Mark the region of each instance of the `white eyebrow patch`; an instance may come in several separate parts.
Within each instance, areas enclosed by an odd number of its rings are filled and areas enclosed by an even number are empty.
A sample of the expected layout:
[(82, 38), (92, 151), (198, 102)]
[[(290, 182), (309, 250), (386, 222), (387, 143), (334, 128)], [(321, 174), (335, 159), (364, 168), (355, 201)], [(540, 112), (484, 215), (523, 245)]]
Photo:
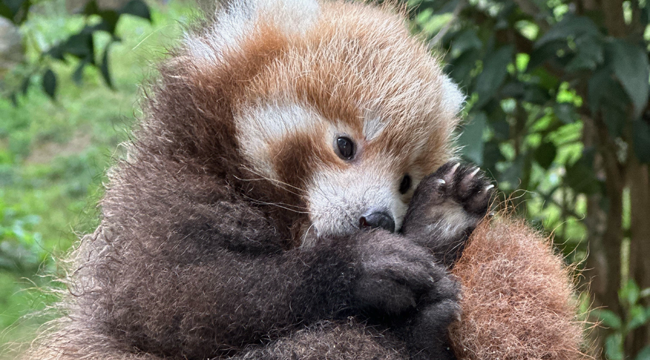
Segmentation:
[(382, 131), (385, 128), (386, 124), (379, 115), (373, 112), (368, 112), (364, 117), (363, 131), (365, 139), (368, 141), (370, 141), (377, 137)]
[(293, 103), (283, 104), (276, 102), (269, 102), (246, 107), (237, 114), (234, 119), (237, 130), (237, 135), (241, 150), (244, 155), (256, 169), (266, 176), (276, 179), (276, 173), (272, 163), (272, 155), (269, 148), (271, 144), (283, 141), (287, 136), (301, 133), (316, 134), (325, 124), (324, 119), (315, 111), (307, 106)]

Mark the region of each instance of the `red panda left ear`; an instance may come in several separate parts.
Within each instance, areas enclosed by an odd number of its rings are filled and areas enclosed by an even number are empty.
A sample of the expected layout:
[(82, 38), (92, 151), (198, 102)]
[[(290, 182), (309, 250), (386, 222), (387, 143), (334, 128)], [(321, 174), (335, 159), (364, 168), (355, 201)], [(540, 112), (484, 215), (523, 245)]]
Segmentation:
[(448, 76), (444, 75), (442, 78), (442, 85), (440, 90), (442, 94), (442, 107), (444, 111), (451, 115), (456, 116), (462, 109), (465, 102), (466, 97), (459, 88)]
[(269, 26), (281, 34), (288, 35), (307, 32), (317, 21), (321, 11), (321, 4), (316, 0), (234, 0), (223, 3), (212, 16), (213, 24), (198, 32), (190, 32), (185, 35), (183, 44), (191, 60), (196, 62), (205, 61), (209, 64), (220, 63), (226, 53), (241, 51), (241, 46), (247, 39), (264, 37), (264, 26)]

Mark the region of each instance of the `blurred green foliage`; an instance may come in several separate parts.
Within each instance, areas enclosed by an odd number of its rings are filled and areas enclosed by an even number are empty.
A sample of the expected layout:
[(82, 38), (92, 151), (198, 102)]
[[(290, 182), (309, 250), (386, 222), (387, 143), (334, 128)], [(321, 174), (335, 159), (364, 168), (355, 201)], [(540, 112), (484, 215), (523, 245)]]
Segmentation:
[[(645, 308), (641, 302), (644, 299), (650, 297), (650, 288), (641, 290), (632, 278), (618, 291), (619, 302), (624, 306), (624, 316), (622, 317), (610, 310), (606, 309), (598, 309), (594, 310), (594, 314), (599, 318), (603, 325), (611, 329), (612, 333), (605, 338), (605, 353), (608, 359), (615, 360), (623, 360), (626, 358), (625, 353), (625, 339), (632, 331), (642, 326), (646, 326), (650, 321), (650, 306)], [(650, 344), (646, 344), (633, 359), (636, 360), (645, 360), (650, 359)]]

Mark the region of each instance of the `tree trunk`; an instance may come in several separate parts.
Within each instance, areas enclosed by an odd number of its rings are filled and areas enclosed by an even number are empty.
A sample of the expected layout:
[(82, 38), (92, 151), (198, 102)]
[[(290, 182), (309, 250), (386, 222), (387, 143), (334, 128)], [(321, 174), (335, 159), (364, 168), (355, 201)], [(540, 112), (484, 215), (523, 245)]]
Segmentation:
[[(592, 119), (583, 116), (583, 139), (585, 147), (594, 146), (598, 149), (598, 155), (594, 162), (595, 171), (604, 173), (606, 180), (606, 193), (604, 199), (601, 194), (589, 196), (587, 202), (587, 213), (584, 222), (588, 231), (589, 247), (589, 256), (587, 260), (586, 280), (590, 282), (590, 288), (594, 296), (594, 307), (605, 307), (620, 315), (622, 314), (617, 294), (621, 284), (621, 247), (623, 236), (622, 222), (623, 206), (622, 195), (625, 184), (623, 174), (608, 134), (605, 127), (596, 125)], [(600, 337), (599, 345), (602, 344), (603, 336), (607, 333), (600, 329), (596, 335)]]

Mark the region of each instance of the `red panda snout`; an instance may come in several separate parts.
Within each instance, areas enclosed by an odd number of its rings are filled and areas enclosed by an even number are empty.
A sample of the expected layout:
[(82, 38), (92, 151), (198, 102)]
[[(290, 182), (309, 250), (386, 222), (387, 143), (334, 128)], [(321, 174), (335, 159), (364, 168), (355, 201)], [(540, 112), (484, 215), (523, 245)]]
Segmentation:
[(383, 158), (363, 159), (345, 169), (324, 168), (316, 173), (307, 187), (307, 202), (311, 223), (319, 236), (338, 236), (352, 233), (366, 227), (381, 228), (392, 232), (400, 228), (407, 208), (407, 202), (399, 191), (401, 177), (396, 168), (393, 161), (388, 157)]

